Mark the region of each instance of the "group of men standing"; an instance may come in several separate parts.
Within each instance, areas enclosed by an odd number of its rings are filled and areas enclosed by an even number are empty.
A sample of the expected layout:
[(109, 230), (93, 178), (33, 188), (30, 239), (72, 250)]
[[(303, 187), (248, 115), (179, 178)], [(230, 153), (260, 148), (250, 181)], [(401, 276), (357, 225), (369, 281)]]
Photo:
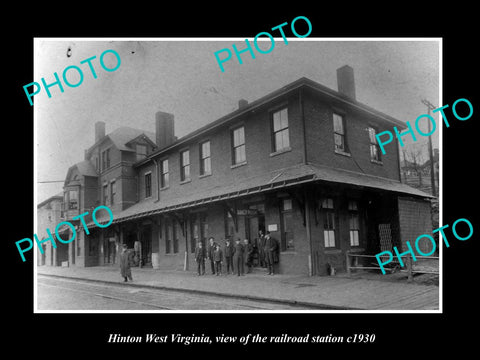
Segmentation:
[(201, 241), (198, 241), (195, 251), (195, 260), (197, 263), (197, 275), (205, 275), (205, 260), (210, 263), (212, 275), (222, 275), (222, 264), (226, 265), (226, 274), (234, 274), (236, 268), (237, 276), (243, 276), (245, 273), (245, 264), (247, 267), (247, 273), (251, 272), (255, 254), (257, 255), (258, 265), (268, 268), (268, 275), (274, 275), (274, 264), (279, 261), (278, 252), (279, 246), (277, 240), (271, 237), (268, 231), (265, 236), (260, 230), (259, 237), (253, 244), (247, 239), (242, 242), (238, 237), (235, 241), (235, 244), (231, 244), (230, 238), (225, 239), (225, 243), (222, 250), (220, 244), (216, 243), (213, 237), (209, 238), (206, 248), (203, 245)]

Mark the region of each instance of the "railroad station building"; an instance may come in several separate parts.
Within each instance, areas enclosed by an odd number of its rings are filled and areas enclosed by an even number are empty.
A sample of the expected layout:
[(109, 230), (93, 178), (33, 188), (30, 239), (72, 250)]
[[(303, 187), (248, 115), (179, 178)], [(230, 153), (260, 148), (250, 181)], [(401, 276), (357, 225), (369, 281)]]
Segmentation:
[[(240, 100), (236, 110), (180, 138), (174, 135), (174, 114), (159, 112), (155, 114), (155, 134), (125, 127), (106, 134), (104, 121), (95, 124), (95, 142), (85, 153), (85, 159), (68, 170), (64, 186), (65, 218), (68, 222), (75, 216), (102, 204), (110, 207), (114, 216), (113, 224), (104, 229), (98, 228), (89, 220), (90, 235), (77, 230), (77, 237), (68, 248), (70, 266), (94, 266), (118, 263), (118, 251), (124, 242), (132, 249), (136, 240), (140, 242), (143, 265), (158, 269), (194, 269), (194, 248), (199, 240), (204, 242), (211, 236), (223, 246), (225, 239), (249, 239), (254, 242), (260, 230), (269, 231), (280, 243), (278, 273), (325, 275), (333, 268), (340, 272), (346, 269), (347, 253), (373, 254), (396, 247), (405, 249), (404, 243), (432, 230), (430, 196), (401, 182), (398, 142), (386, 145), (386, 154), (382, 154), (374, 135), (385, 130), (406, 129), (405, 123), (356, 101), (353, 69), (347, 65), (337, 70), (338, 92), (306, 78), (301, 78), (252, 102)], [(70, 238), (66, 228), (63, 238)]]

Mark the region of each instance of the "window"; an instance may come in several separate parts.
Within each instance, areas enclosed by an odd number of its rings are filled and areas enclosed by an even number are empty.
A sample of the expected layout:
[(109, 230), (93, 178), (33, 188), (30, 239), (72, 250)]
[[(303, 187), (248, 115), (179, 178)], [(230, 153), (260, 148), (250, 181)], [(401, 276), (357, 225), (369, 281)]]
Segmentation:
[(333, 204), (333, 199), (329, 198), (324, 200), (323, 198), (321, 206), (323, 210), (324, 240), (324, 244), (326, 248), (335, 247), (335, 214)]
[(78, 209), (78, 191), (76, 190), (69, 190), (69, 209)]
[(166, 159), (161, 161), (161, 188), (165, 188), (169, 186), (169, 170), (168, 159)]
[(211, 168), (210, 147), (210, 141), (207, 141), (200, 144), (200, 175), (212, 174), (211, 173)]
[(106, 150), (102, 152), (102, 171), (108, 169), (110, 166), (110, 149), (106, 149)]
[(344, 152), (348, 152), (348, 151), (345, 140), (345, 129), (344, 118), (340, 115), (335, 113), (333, 114), (334, 136), (335, 150), (338, 151)]
[(349, 218), (350, 240), (350, 244), (352, 247), (355, 246), (359, 246), (359, 220), (358, 205), (356, 201), (349, 201), (348, 207), (349, 213)]
[(107, 205), (108, 195), (108, 184), (104, 184), (106, 185), (103, 185), (103, 205)]
[(112, 205), (115, 204), (116, 187), (116, 183), (117, 182), (113, 181), (110, 186), (110, 202)]
[(246, 161), (245, 142), (244, 126), (237, 128), (232, 131), (232, 161), (233, 165), (239, 164)]
[(189, 150), (185, 150), (180, 153), (180, 159), (181, 177), (181, 181), (186, 181), (190, 180), (190, 167)]
[(273, 120), (272, 118), (273, 124), (272, 128), (273, 130), (273, 151), (276, 152), (290, 148), (289, 139), (288, 114), (288, 110), (289, 109), (285, 108), (281, 110), (273, 113)]
[(152, 192), (151, 181), (151, 173), (146, 173), (145, 176), (145, 197), (147, 198), (151, 196), (152, 195), (151, 190)]
[(136, 144), (136, 161), (142, 160), (142, 159), (146, 158), (147, 152), (147, 146), (142, 144)]
[(292, 203), (292, 199), (283, 199), (281, 203), (281, 212), (282, 232), (281, 237), (282, 247), (281, 245), (282, 250), (293, 250), (294, 246), (293, 220)]
[(368, 129), (370, 144), (370, 156), (371, 160), (376, 161), (381, 161), (381, 158), (379, 146), (376, 139), (377, 130), (373, 127), (369, 127)]

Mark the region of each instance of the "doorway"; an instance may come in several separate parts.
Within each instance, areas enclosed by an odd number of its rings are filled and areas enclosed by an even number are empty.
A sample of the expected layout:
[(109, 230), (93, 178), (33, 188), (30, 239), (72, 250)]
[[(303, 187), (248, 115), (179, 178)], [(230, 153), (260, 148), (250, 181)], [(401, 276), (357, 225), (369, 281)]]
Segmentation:
[(253, 263), (254, 267), (259, 266), (259, 260), (258, 256), (259, 250), (259, 231), (262, 231), (265, 235), (265, 217), (264, 204), (254, 204), (250, 205), (247, 211), (245, 231), (246, 231), (246, 238), (249, 239), (254, 248), (253, 259)]

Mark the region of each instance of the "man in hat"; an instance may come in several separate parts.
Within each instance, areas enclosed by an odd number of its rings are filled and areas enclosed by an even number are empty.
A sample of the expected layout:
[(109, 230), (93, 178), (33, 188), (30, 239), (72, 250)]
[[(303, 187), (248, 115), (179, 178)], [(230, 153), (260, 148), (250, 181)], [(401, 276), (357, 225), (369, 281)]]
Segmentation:
[(265, 258), (268, 270), (268, 275), (273, 275), (274, 273), (274, 264), (277, 256), (278, 244), (276, 240), (270, 236), (270, 232), (268, 231), (266, 232), (265, 241), (265, 245), (264, 249), (265, 253)]
[(120, 267), (121, 275), (124, 279), (124, 282), (127, 282), (127, 277), (130, 281), (134, 281), (133, 280), (131, 272), (131, 253), (127, 248), (127, 244), (123, 244), (122, 253), (121, 251), (120, 258)]

